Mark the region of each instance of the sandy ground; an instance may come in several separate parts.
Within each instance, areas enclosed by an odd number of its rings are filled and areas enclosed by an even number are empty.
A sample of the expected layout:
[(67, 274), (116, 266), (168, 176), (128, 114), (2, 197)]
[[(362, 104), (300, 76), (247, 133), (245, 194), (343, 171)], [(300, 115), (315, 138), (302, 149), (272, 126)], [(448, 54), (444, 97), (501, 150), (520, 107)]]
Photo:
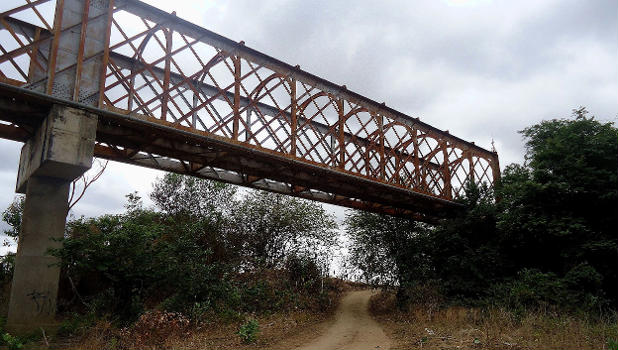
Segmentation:
[(372, 294), (371, 290), (363, 290), (361, 291), (352, 291), (343, 298), (333, 320), (328, 324), (324, 325), (322, 334), (317, 337), (307, 337), (307, 335), (284, 341), (272, 347), (274, 349), (320, 350), (362, 350), (389, 349), (391, 345), (390, 339), (386, 336), (379, 324), (372, 319), (368, 311), (369, 301)]

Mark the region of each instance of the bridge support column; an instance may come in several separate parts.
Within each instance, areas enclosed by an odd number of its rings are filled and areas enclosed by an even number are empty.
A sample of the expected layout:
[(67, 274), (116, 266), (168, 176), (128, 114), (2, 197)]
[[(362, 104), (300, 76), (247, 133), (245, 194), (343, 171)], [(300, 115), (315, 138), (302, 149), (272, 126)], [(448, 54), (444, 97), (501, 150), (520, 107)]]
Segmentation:
[(81, 110), (58, 106), (54, 106), (35, 134), (22, 148), (17, 183), (17, 192), (26, 193), (24, 209), (20, 231), (8, 311), (7, 330), (14, 333), (21, 334), (39, 330), (39, 328), (54, 328), (55, 322), (56, 303), (60, 270), (56, 258), (49, 255), (47, 250), (61, 247), (57, 239), (63, 237), (68, 206), (68, 198), (70, 183), (91, 167), (96, 133), (97, 117)]

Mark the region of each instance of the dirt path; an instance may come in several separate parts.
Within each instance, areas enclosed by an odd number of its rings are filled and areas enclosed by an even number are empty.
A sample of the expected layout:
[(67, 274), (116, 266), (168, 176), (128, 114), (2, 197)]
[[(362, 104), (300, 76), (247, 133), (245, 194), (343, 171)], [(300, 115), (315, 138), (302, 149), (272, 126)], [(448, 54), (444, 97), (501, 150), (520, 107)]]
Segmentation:
[(303, 345), (293, 344), (280, 344), (280, 346), (289, 346), (288, 348), (296, 347), (297, 350), (362, 350), (389, 349), (391, 344), (389, 339), (382, 330), (380, 326), (372, 319), (368, 312), (368, 306), (372, 291), (365, 290), (351, 292), (343, 298), (335, 316), (334, 320), (321, 336), (305, 342), (301, 343)]

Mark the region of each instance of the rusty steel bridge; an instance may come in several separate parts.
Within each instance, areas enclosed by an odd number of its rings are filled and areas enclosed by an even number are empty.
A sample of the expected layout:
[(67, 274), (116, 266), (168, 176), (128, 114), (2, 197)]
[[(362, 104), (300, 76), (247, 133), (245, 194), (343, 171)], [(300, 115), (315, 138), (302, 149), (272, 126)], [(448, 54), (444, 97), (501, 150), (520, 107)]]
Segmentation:
[(499, 177), (498, 155), (448, 133), (331, 82), (224, 37), (137, 0), (3, 0), (0, 9), (0, 137), (24, 142), (32, 136), (55, 104), (87, 111), (98, 116), (94, 155), (102, 158), (236, 184), (363, 210), (410, 217), (429, 222), (448, 215), (460, 206), (455, 202), (467, 181), (492, 185)]

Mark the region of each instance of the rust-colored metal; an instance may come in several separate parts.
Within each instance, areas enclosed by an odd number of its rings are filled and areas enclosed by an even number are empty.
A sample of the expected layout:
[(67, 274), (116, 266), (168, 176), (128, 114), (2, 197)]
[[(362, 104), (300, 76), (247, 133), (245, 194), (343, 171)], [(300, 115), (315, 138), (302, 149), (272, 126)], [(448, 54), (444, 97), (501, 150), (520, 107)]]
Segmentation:
[(238, 140), (239, 131), (240, 115), (240, 104), (241, 82), (241, 63), (239, 57), (234, 57), (233, 62), (234, 60), (234, 102), (233, 111), (234, 115), (233, 126), (233, 134), (232, 138), (235, 140)]
[[(172, 40), (172, 29), (168, 27), (165, 31), (165, 72), (163, 84), (163, 91), (160, 97), (162, 99), (161, 106), (161, 119), (167, 120), (168, 103), (169, 99), (170, 83), (171, 62)], [(154, 37), (158, 40), (158, 38)]]
[(291, 137), (290, 135), (291, 149), (290, 153), (294, 158), (297, 154), (297, 103), (296, 88), (296, 84), (297, 84), (295, 79), (291, 78), (290, 81), (291, 93), (290, 91), (291, 103), (291, 112), (290, 121)]
[(52, 94), (53, 89), (53, 85), (55, 74), (56, 62), (58, 51), (58, 47), (60, 40), (60, 35), (62, 27), (62, 21), (64, 5), (63, 6), (64, 0), (58, 0), (57, 4), (54, 18), (53, 37), (50, 56), (49, 63), (48, 68), (47, 66), (48, 74), (46, 92), (48, 94)]
[(82, 16), (80, 38), (78, 53), (76, 64), (76, 70), (74, 87), (73, 96), (73, 101), (79, 101), (79, 97), (80, 87), (83, 65), (86, 35), (90, 5), (90, 0), (84, 0), (83, 12)]
[(338, 135), (339, 157), (337, 167), (343, 169), (345, 164), (345, 139), (344, 134), (345, 120), (344, 105), (344, 101), (340, 99), (337, 99), (338, 120), (337, 127)]
[[(76, 16), (63, 10), (66, 2), (74, 4), (76, 0), (57, 0), (54, 16), (39, 10), (40, 5), (50, 0), (24, 0), (25, 4), (0, 14), (0, 30), (6, 30), (13, 43), (0, 43), (0, 63), (8, 61), (10, 69), (0, 68), (0, 82), (44, 93), (53, 98), (61, 96), (62, 84), (54, 85), (55, 77), (66, 82), (66, 74), (74, 74), (70, 100), (98, 112), (107, 124), (97, 147), (101, 156), (121, 161), (225, 181), (350, 207), (386, 213), (408, 215), (428, 221), (450, 206), (456, 206), (452, 200), (460, 196), (467, 181), (494, 183), (499, 180), (500, 172), (497, 154), (465, 141), (352, 91), (247, 47), (243, 42), (235, 42), (136, 0), (109, 0), (107, 11), (89, 17), (90, 0), (82, 0), (83, 9), (79, 16), (63, 22), (63, 16)], [(62, 35), (69, 35), (74, 28), (82, 28), (74, 63), (56, 68)], [(85, 54), (88, 24), (105, 16), (105, 30), (100, 33), (104, 48), (99, 52)], [(95, 75), (97, 91), (83, 91), (84, 64), (98, 59), (103, 69)], [(10, 125), (2, 126), (2, 135), (23, 135), (29, 124), (2, 114), (0, 120), (10, 120)], [(33, 11), (44, 26), (14, 18), (24, 11)], [(189, 149), (186, 141), (180, 141), (171, 130), (177, 130), (186, 138), (205, 138)], [(119, 125), (116, 118), (108, 118), (109, 114), (130, 116), (131, 123)], [(38, 95), (34, 100), (45, 109), (51, 102)], [(168, 129), (165, 133), (154, 133), (149, 128), (157, 124)], [(6, 86), (0, 92), (11, 93)]]
[(34, 73), (37, 68), (36, 66), (42, 68), (41, 64), (38, 61), (37, 54), (39, 50), (39, 46), (38, 42), (40, 42), (41, 38), (41, 28), (36, 28), (33, 39), (32, 50), (32, 54), (30, 55), (31, 59), (30, 65), (28, 71), (28, 80), (31, 81), (35, 78)]

